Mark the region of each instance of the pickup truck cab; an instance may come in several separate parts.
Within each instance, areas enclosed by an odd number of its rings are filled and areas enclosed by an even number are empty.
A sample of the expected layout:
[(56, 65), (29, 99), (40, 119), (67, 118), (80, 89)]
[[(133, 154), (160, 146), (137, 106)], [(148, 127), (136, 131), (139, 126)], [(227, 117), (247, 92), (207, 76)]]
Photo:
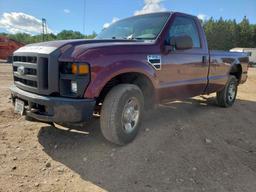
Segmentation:
[(216, 100), (221, 107), (230, 107), (235, 103), (238, 85), (245, 82), (247, 78), (248, 58), (246, 54), (220, 51), (209, 51), (205, 34), (197, 17), (181, 13), (171, 12), (162, 12), (131, 17), (117, 22), (105, 29), (93, 40), (72, 40), (45, 42), (28, 45), (14, 52), (13, 65), (14, 85), (10, 87), (15, 110), (21, 114), (25, 114), (29, 120), (66, 125), (77, 125), (90, 120), (94, 113), (99, 113), (101, 130), (106, 139), (116, 144), (123, 145), (132, 141), (138, 133), (144, 109), (150, 109), (160, 103), (167, 101), (192, 97), (204, 94), (217, 93)]

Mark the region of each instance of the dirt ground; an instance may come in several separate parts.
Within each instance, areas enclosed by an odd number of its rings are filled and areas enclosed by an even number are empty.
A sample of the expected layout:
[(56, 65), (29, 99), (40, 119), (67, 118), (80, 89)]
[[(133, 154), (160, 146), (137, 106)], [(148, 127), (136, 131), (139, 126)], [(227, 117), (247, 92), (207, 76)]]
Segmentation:
[(117, 192), (166, 192), (199, 192), (203, 191), (210, 192), (256, 192), (256, 69), (250, 69), (247, 83), (239, 87), (238, 99), (235, 105), (231, 108), (226, 109), (217, 107), (212, 96), (206, 98), (198, 97), (181, 102), (173, 102), (145, 115), (144, 121), (139, 134), (135, 141), (124, 147), (118, 147), (107, 142), (100, 133), (98, 119), (93, 120), (84, 130), (68, 130), (52, 127), (46, 124), (26, 122), (23, 117), (14, 114), (10, 100), (8, 88), (12, 82), (11, 66), (7, 64), (0, 64), (0, 192), (36, 191), (43, 192), (50, 191), (57, 192), (61, 191), (90, 192), (106, 191)]

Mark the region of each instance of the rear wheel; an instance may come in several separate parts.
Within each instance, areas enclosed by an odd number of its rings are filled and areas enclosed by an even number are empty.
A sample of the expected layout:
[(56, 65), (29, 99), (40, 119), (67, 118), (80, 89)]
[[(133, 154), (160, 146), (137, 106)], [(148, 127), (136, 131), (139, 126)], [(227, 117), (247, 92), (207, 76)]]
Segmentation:
[(106, 97), (103, 103), (101, 111), (100, 124), (102, 133), (106, 139), (113, 143), (120, 145), (126, 144), (132, 141), (136, 136), (138, 132), (141, 120), (143, 110), (144, 106), (144, 100), (143, 95), (139, 87), (135, 85), (129, 84), (122, 84), (118, 85), (111, 90)]
[(226, 85), (222, 91), (217, 92), (217, 104), (222, 107), (229, 107), (233, 105), (236, 99), (238, 86), (238, 81), (236, 77), (231, 75)]

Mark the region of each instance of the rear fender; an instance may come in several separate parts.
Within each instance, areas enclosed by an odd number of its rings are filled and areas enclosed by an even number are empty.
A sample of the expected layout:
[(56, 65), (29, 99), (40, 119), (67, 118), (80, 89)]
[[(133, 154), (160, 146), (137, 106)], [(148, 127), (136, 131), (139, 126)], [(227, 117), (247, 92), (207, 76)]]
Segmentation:
[(232, 74), (236, 76), (239, 81), (240, 84), (244, 83), (247, 79), (248, 63), (248, 61), (246, 61), (246, 58), (239, 58), (241, 59), (236, 59), (231, 65), (230, 67), (229, 74)]

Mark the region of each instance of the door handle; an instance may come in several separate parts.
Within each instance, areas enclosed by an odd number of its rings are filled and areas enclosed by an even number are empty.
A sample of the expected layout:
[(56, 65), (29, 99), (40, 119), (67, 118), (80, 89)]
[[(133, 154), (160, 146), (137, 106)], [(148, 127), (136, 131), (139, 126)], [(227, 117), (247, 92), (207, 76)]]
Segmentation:
[(203, 56), (202, 58), (202, 62), (203, 64), (207, 63), (208, 57), (209, 56)]

